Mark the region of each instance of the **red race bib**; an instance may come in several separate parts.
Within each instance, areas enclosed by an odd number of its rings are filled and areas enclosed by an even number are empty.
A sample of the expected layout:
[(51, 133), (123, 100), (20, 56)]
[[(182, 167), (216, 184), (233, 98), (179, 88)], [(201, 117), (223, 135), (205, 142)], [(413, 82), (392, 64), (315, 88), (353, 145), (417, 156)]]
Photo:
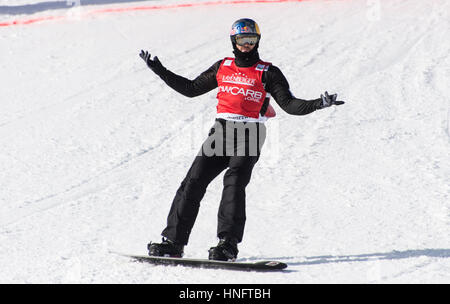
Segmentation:
[(262, 83), (262, 78), (263, 72), (268, 70), (270, 63), (261, 61), (250, 67), (237, 67), (233, 58), (225, 58), (222, 62), (217, 74), (218, 90), (217, 99), (218, 97), (217, 113), (223, 113), (236, 114), (254, 118), (259, 118), (260, 111), (267, 94)]

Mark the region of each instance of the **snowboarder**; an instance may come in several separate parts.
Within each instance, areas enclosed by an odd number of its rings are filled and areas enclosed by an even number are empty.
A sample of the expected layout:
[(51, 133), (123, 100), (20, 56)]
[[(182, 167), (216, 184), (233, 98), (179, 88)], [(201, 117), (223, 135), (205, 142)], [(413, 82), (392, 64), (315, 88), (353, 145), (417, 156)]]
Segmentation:
[(149, 256), (160, 256), (181, 257), (199, 210), (200, 203), (210, 182), (227, 168), (223, 181), (223, 190), (218, 213), (218, 222), (217, 235), (219, 239), (218, 245), (209, 249), (209, 260), (234, 261), (238, 254), (238, 245), (242, 240), (246, 218), (245, 207), (246, 200), (245, 189), (250, 181), (252, 170), (259, 158), (266, 134), (265, 121), (276, 114), (269, 101), (271, 95), (285, 112), (294, 115), (305, 115), (330, 106), (345, 103), (337, 100), (337, 94), (330, 95), (326, 92), (319, 99), (307, 100), (295, 98), (290, 91), (288, 82), (280, 69), (270, 63), (261, 60), (258, 51), (261, 34), (258, 24), (250, 19), (239, 19), (233, 23), (230, 35), (234, 56), (221, 59), (193, 80), (189, 80), (170, 71), (164, 67), (156, 56), (152, 58), (149, 52), (141, 50), (140, 56), (152, 71), (158, 75), (169, 87), (186, 96), (195, 97), (218, 88), (218, 100), (216, 121), (175, 195), (167, 220), (167, 226), (162, 232), (163, 239), (161, 243), (148, 243)]

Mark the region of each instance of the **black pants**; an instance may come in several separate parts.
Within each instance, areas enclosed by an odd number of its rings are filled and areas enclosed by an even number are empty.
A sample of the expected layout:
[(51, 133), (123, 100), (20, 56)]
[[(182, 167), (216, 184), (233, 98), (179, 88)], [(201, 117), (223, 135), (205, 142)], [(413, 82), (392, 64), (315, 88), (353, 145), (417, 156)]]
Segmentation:
[[(167, 226), (162, 233), (164, 237), (181, 244), (187, 244), (191, 230), (195, 222), (202, 199), (210, 182), (226, 169), (223, 182), (224, 187), (218, 213), (218, 223), (217, 236), (222, 237), (226, 235), (236, 238), (240, 242), (242, 241), (246, 217), (245, 207), (246, 201), (245, 189), (250, 181), (253, 168), (259, 159), (260, 151), (265, 140), (266, 130), (263, 124), (252, 122), (245, 123), (241, 122), (233, 123), (218, 119), (209, 134), (208, 138), (204, 143), (201, 150), (194, 161), (176, 193), (167, 220)], [(230, 136), (232, 132), (235, 136)], [(212, 150), (216, 153), (211, 154)]]

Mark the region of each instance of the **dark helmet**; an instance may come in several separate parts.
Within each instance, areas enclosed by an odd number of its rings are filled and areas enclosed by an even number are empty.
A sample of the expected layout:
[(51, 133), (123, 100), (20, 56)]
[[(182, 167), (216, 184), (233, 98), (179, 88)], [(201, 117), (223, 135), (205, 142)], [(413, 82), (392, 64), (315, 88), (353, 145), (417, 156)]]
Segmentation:
[(237, 43), (236, 39), (237, 37), (252, 36), (256, 36), (258, 40), (254, 43), (258, 43), (261, 36), (260, 30), (258, 25), (254, 20), (246, 18), (245, 18), (237, 20), (233, 23), (230, 34), (230, 38), (233, 44)]

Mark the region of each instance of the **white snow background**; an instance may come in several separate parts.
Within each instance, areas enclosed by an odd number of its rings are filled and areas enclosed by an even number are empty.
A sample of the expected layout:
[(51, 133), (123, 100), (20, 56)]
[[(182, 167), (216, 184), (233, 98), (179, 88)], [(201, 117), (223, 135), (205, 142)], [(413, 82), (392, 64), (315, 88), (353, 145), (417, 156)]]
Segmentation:
[[(81, 0), (81, 6), (69, 9), (51, 5), (50, 1), (0, 1), (0, 22), (55, 15), (68, 17), (61, 20), (0, 28), (0, 283), (450, 283), (450, 2), (446, 0), (337, 0), (290, 3), (216, 5), (92, 15), (84, 13), (102, 8), (185, 3), (189, 1), (97, 1), (97, 6)], [(327, 89), (347, 103), (300, 117), (287, 115), (272, 101), (279, 115), (267, 123), (269, 136), (247, 192), (247, 224), (239, 255), (239, 261), (279, 260), (290, 264), (286, 272), (264, 273), (157, 266), (133, 262), (113, 252), (146, 254), (146, 243), (159, 240), (174, 195), (215, 118), (216, 91), (191, 100), (173, 91), (149, 70), (138, 55), (141, 49), (151, 51), (171, 71), (192, 79), (222, 57), (233, 55), (228, 33), (233, 20), (246, 16), (258, 21), (262, 32), (260, 56), (278, 66), (288, 78), (294, 96), (306, 99), (316, 98)], [(209, 186), (184, 256), (206, 259), (208, 248), (216, 244), (216, 216), (222, 188), (222, 174)]]

